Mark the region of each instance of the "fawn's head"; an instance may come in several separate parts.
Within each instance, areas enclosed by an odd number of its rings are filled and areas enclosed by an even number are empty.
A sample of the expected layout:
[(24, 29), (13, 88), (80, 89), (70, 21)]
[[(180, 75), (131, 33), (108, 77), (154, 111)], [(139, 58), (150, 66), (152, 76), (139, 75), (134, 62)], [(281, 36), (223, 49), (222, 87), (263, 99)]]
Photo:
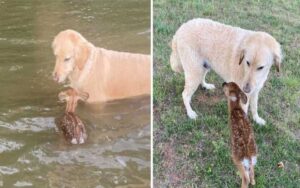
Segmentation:
[(67, 101), (66, 112), (75, 112), (75, 110), (77, 106), (79, 100), (85, 101), (89, 98), (89, 94), (85, 92), (75, 91), (77, 90), (72, 89), (68, 89), (68, 90), (60, 92), (58, 96), (60, 101)]
[(224, 82), (222, 85), (223, 86), (223, 90), (228, 100), (228, 101), (232, 102), (236, 102), (236, 103), (240, 104), (241, 101), (244, 104), (248, 103), (247, 102), (247, 97), (245, 93), (241, 90), (237, 84), (233, 82), (229, 82), (229, 83)]

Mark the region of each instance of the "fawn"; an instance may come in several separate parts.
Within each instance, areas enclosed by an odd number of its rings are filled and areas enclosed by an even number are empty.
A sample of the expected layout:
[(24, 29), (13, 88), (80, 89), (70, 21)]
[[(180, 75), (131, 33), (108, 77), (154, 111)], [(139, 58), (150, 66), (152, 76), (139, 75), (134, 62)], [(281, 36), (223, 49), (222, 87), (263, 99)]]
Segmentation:
[(76, 114), (75, 116), (75, 110), (77, 106), (78, 102), (78, 100), (82, 100), (85, 101), (88, 99), (89, 95), (86, 93), (81, 92), (81, 93), (78, 92), (73, 89), (69, 89), (67, 90), (59, 93), (59, 97), (60, 101), (66, 101), (67, 103), (65, 113), (59, 123), (59, 127), (61, 128), (65, 138), (73, 144), (80, 144), (84, 143), (87, 138), (86, 130), (84, 124)]
[(253, 186), (255, 184), (254, 173), (254, 167), (256, 163), (257, 151), (253, 130), (247, 115), (243, 110), (240, 103), (247, 104), (247, 98), (246, 94), (242, 91), (236, 83), (231, 82), (229, 83), (223, 83), (223, 90), (226, 96), (228, 101), (229, 117), (231, 133), (231, 148), (232, 158), (234, 163), (237, 167), (241, 175), (242, 181), (242, 188), (248, 188), (249, 181)]

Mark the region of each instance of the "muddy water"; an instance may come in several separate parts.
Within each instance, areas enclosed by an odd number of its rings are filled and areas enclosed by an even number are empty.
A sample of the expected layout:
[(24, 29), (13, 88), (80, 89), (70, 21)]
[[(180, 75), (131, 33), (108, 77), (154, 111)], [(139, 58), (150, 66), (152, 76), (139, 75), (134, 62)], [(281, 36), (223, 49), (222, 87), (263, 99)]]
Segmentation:
[(149, 187), (150, 180), (150, 100), (148, 96), (101, 104), (80, 104), (77, 113), (87, 125), (88, 139), (86, 144), (78, 146), (72, 146), (65, 142), (57, 130), (55, 120), (63, 114), (64, 104), (58, 103), (57, 93), (65, 88), (60, 86), (52, 81), (51, 74), (54, 64), (54, 57), (51, 50), (51, 42), (53, 38), (59, 31), (70, 28), (77, 30), (97, 46), (117, 50), (150, 54), (150, 0), (124, 0), (53, 1), (49, 0), (33, 1), (20, 1), (0, 0), (0, 187), (18, 187), (22, 186), (43, 187)]

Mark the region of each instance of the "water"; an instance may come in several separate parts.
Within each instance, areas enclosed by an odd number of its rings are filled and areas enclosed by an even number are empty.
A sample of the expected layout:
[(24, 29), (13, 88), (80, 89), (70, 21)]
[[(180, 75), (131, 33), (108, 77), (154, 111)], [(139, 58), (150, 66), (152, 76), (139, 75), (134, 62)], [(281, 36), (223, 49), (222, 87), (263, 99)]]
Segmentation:
[(52, 81), (51, 75), (55, 60), (52, 52), (51, 43), (54, 37), (59, 31), (70, 28), (78, 31), (96, 46), (116, 50), (150, 54), (150, 0), (124, 0), (54, 1), (22, 1), (0, 0), (0, 143), (0, 187), (98, 187), (149, 187), (150, 183), (150, 100), (149, 96), (92, 105), (82, 104), (78, 106), (77, 113), (87, 125), (88, 139), (84, 145), (75, 146), (69, 145), (58, 131), (55, 124), (56, 119), (63, 115), (65, 105), (58, 102), (57, 94), (65, 88)]

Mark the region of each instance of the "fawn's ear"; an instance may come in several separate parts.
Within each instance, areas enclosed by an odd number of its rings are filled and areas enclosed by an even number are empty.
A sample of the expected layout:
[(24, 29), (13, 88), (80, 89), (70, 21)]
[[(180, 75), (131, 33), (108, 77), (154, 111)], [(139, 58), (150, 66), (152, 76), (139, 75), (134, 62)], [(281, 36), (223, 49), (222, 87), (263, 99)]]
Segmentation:
[(247, 97), (245, 93), (244, 92), (240, 92), (239, 96), (243, 104), (246, 104), (247, 102)]
[(230, 96), (229, 95), (229, 92), (228, 87), (226, 82), (225, 81), (222, 85), (223, 89), (224, 92), (226, 97)]
[(63, 91), (59, 93), (58, 97), (61, 102), (67, 101), (69, 98), (69, 97), (66, 92)]
[(89, 98), (89, 94), (86, 92), (78, 92), (78, 99), (84, 101), (85, 101)]

